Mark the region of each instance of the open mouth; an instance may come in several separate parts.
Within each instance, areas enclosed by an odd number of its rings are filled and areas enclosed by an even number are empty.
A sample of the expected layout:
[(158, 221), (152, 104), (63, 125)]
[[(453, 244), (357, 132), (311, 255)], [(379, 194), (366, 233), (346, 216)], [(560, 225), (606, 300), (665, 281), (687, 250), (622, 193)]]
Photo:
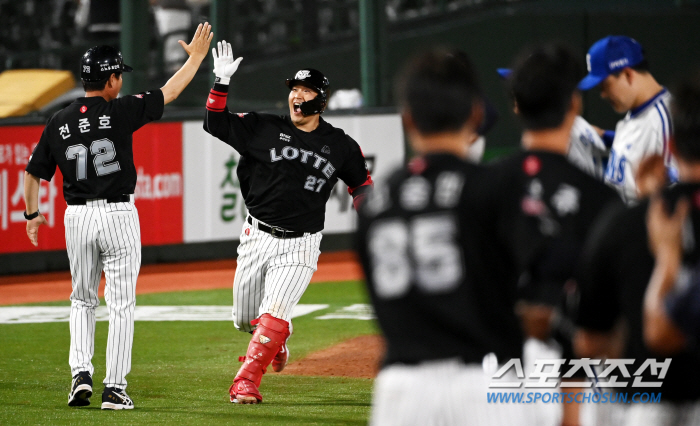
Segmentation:
[(294, 103), (293, 105), (293, 109), (295, 113), (300, 113), (301, 111), (300, 107), (301, 103)]

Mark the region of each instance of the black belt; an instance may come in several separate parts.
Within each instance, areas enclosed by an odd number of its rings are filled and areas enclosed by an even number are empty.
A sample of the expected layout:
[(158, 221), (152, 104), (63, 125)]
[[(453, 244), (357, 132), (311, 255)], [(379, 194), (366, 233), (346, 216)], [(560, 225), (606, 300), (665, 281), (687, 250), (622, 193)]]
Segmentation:
[[(285, 229), (273, 226), (269, 226), (262, 223), (258, 222), (257, 229), (258, 229), (271, 235), (276, 238), (283, 238), (281, 239), (290, 238), (296, 238), (304, 236), (304, 232), (293, 231), (285, 230)], [(253, 223), (251, 216), (248, 216), (247, 219), (248, 223), (252, 225)]]
[[(130, 195), (126, 194), (106, 198), (107, 203), (111, 203), (130, 202)], [(67, 201), (67, 205), (86, 205), (88, 201), (93, 201), (83, 198), (75, 198)]]

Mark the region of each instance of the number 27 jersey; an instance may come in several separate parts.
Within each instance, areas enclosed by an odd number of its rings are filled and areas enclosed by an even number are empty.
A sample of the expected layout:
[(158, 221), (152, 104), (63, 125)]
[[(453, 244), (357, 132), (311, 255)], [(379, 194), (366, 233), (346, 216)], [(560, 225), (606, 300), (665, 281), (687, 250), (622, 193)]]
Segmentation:
[(25, 170), (35, 176), (50, 182), (58, 165), (63, 177), (63, 190), (66, 201), (79, 198), (89, 199), (110, 197), (134, 193), (137, 177), (133, 159), (132, 134), (142, 126), (161, 117), (164, 109), (164, 99), (161, 90), (154, 90), (149, 92), (122, 97), (108, 102), (102, 97), (81, 97), (50, 118)]
[(226, 109), (222, 112), (214, 112), (207, 110), (204, 130), (231, 146), (243, 156), (244, 162), (239, 163), (238, 176), (242, 182), (246, 182), (245, 203), (252, 216), (268, 224), (294, 231), (307, 232), (318, 232), (324, 229), (326, 203), (337, 180), (341, 179), (351, 189), (360, 186), (368, 180), (368, 172), (366, 162), (359, 145), (341, 129), (336, 128), (321, 118), (318, 127), (310, 132), (299, 130), (291, 121), (290, 117), (261, 113), (231, 113)]

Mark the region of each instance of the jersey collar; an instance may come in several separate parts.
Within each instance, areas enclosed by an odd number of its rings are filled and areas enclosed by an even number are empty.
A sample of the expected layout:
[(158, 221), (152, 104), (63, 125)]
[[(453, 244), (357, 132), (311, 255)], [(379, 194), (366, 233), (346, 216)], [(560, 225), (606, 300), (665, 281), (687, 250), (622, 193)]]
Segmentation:
[(669, 91), (665, 87), (653, 97), (641, 105), (637, 107), (630, 110), (630, 118), (634, 118), (650, 105), (654, 103), (663, 95)]

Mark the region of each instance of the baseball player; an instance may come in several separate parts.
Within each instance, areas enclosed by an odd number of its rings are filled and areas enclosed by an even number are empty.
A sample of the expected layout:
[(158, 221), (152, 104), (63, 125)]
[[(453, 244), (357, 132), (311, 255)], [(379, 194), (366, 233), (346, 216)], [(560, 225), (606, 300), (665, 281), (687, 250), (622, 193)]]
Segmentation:
[[(581, 109), (581, 97), (576, 87), (580, 76), (580, 63), (572, 52), (562, 45), (547, 44), (522, 52), (508, 82), (519, 120), (524, 128), (521, 139), (524, 150), (491, 166), (489, 179), (495, 221), (508, 256), (514, 258), (518, 269), (518, 309), (527, 335), (546, 341), (554, 337), (562, 347), (562, 358), (572, 358), (572, 354), (565, 312), (566, 283), (571, 278), (588, 231), (596, 219), (609, 204), (622, 204), (616, 192), (572, 162), (570, 155), (571, 135)], [(563, 414), (563, 423), (578, 422), (577, 405), (565, 404)], [(537, 424), (545, 424), (542, 417)]]
[(375, 382), (370, 425), (526, 425), (527, 412), (523, 404), (486, 404), (488, 384), (494, 371), (486, 371), (481, 365), (521, 357), (523, 337), (514, 311), (515, 297), (515, 279), (506, 256), (501, 255), (495, 237), (495, 229), (490, 227), (482, 189), (486, 182), (482, 168), (468, 159), (470, 143), (474, 141), (483, 115), (483, 99), (468, 57), (437, 49), (422, 53), (407, 65), (399, 81), (398, 96), (405, 132), (417, 157), (405, 168), (394, 172), (385, 187), (377, 187), (360, 210), (357, 246), (367, 280), (367, 286), (387, 347), (384, 364)]
[[(627, 367), (630, 372), (637, 371), (648, 358), (659, 359), (672, 355), (672, 361), (662, 376), (647, 369), (643, 371), (642, 383), (657, 382), (658, 386), (622, 388), (622, 392), (653, 392), (661, 395), (661, 403), (598, 405), (598, 425), (700, 425), (700, 388), (696, 385), (700, 373), (700, 349), (690, 340), (679, 338), (677, 329), (654, 343), (655, 334), (670, 322), (664, 311), (660, 318), (659, 309), (666, 311), (682, 330), (697, 330), (697, 322), (687, 315), (698, 308), (691, 303), (697, 300), (697, 291), (682, 288), (700, 258), (700, 212), (698, 201), (700, 194), (699, 163), (700, 107), (700, 90), (697, 81), (689, 85), (681, 85), (671, 103), (674, 133), (671, 149), (678, 163), (679, 183), (663, 190), (660, 199), (642, 201), (631, 209), (619, 209), (601, 219), (592, 232), (586, 246), (577, 278), (579, 301), (575, 321), (581, 329), (575, 341), (579, 356), (599, 358), (607, 354), (614, 358), (634, 359), (635, 363)], [(681, 221), (677, 212), (673, 220), (680, 229), (656, 229), (664, 209), (671, 211), (684, 197), (688, 202), (676, 207), (689, 212), (687, 220)], [(675, 274), (671, 286), (676, 287), (668, 300), (664, 300), (655, 281), (661, 279), (669, 266), (683, 270), (676, 285)], [(658, 240), (676, 238), (675, 247), (662, 249)], [(649, 245), (656, 250), (659, 267), (653, 274), (654, 261)], [(623, 349), (621, 353), (609, 353), (615, 347)], [(622, 328), (625, 334), (615, 332)], [(647, 216), (650, 221), (647, 233)]]
[(589, 74), (579, 83), (579, 88), (584, 91), (600, 85), (602, 98), (606, 99), (617, 113), (626, 113), (624, 118), (618, 122), (614, 132), (599, 130), (599, 134), (611, 149), (604, 178), (606, 183), (617, 189), (624, 201), (629, 204), (635, 204), (641, 196), (635, 179), (640, 163), (644, 158), (654, 154), (662, 154), (671, 182), (677, 179), (677, 168), (669, 150), (669, 139), (672, 133), (672, 127), (669, 112), (669, 103), (671, 96), (667, 89), (660, 85), (649, 71), (649, 65), (641, 45), (634, 39), (624, 36), (608, 36), (594, 43), (588, 52), (587, 59)]
[(46, 222), (38, 207), (39, 179), (51, 180), (58, 165), (63, 177), (63, 191), (67, 206), (65, 216), (66, 242), (72, 277), (69, 362), (73, 378), (68, 399), (68, 406), (87, 406), (92, 395), (92, 384), (95, 323), (95, 310), (99, 304), (98, 288), (102, 270), (106, 276), (105, 299), (110, 312), (102, 409), (134, 409), (134, 404), (125, 391), (127, 384), (126, 375), (130, 372), (134, 322), (135, 288), (141, 260), (140, 225), (133, 197), (137, 178), (132, 151), (132, 134), (143, 125), (161, 118), (164, 106), (175, 99), (191, 81), (207, 53), (213, 35), (209, 23), (199, 25), (190, 44), (179, 41), (190, 58), (161, 88), (131, 96), (118, 97), (122, 84), (122, 73), (133, 71), (124, 62), (120, 52), (111, 46), (93, 46), (81, 58), (80, 74), (86, 94), (51, 117), (26, 167), (25, 192), (27, 234), (33, 245), (38, 245), (38, 227)]
[[(596, 128), (579, 115), (575, 120), (571, 130), (567, 159), (592, 176), (602, 180), (604, 169), (604, 161), (608, 154), (608, 149), (603, 140), (598, 134)], [(506, 81), (512, 73), (512, 70), (508, 68), (498, 68), (496, 72)]]
[(321, 72), (310, 68), (299, 70), (292, 79), (287, 79), (289, 115), (280, 116), (253, 112), (236, 114), (229, 112), (226, 103), (229, 82), (242, 58), (234, 60), (230, 44), (222, 40), (213, 51), (216, 82), (207, 99), (204, 129), (239, 152), (243, 158), (237, 171), (246, 205), (249, 213), (240, 236), (237, 265), (233, 287), (233, 321), (238, 330), (253, 333), (243, 364), (229, 390), (231, 403), (255, 404), (263, 401), (258, 387), (269, 364), (278, 372), (285, 367), (289, 354), (286, 342), (292, 332), (291, 315), (294, 307), (299, 301), (316, 269), (325, 217), (325, 205), (337, 180), (342, 179), (347, 186), (356, 208), (371, 188), (372, 182), (360, 147), (353, 139), (321, 118), (329, 97), (329, 81)]

